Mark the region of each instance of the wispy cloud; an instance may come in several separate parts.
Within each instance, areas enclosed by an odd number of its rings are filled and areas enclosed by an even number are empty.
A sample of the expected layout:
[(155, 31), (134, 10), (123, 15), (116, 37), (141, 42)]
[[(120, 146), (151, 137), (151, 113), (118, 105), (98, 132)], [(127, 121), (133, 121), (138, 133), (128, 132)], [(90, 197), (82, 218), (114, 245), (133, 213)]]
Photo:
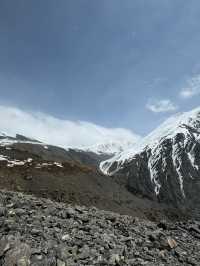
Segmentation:
[(163, 99), (161, 100), (149, 100), (147, 104), (146, 103), (146, 108), (151, 111), (155, 113), (167, 112), (171, 112), (177, 110), (178, 108), (179, 107), (175, 105), (171, 100), (167, 99)]
[(187, 81), (187, 86), (181, 89), (180, 93), (180, 97), (183, 98), (188, 99), (186, 98), (191, 98), (196, 95), (200, 94), (200, 75), (198, 75), (193, 77)]
[(125, 141), (136, 142), (138, 139), (140, 137), (129, 130), (122, 128), (107, 128), (88, 122), (82, 121), (78, 121), (62, 120), (43, 113), (36, 113), (23, 111), (17, 108), (4, 106), (0, 106), (0, 131), (3, 131), (10, 135), (15, 135), (16, 133), (24, 135), (28, 137), (34, 138), (46, 143), (59, 146), (66, 148), (71, 147), (75, 147), (80, 148), (83, 146), (90, 146), (98, 143), (102, 143), (106, 142), (110, 140), (115, 141)]

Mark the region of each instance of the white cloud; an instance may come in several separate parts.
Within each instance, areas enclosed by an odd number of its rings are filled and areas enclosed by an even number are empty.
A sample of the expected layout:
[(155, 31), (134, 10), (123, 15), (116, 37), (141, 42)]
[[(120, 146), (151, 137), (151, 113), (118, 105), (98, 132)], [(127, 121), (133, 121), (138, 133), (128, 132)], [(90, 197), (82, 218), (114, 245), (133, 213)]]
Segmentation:
[(46, 143), (63, 147), (75, 147), (90, 146), (98, 143), (102, 143), (106, 142), (110, 140), (115, 141), (125, 141), (136, 142), (140, 137), (129, 130), (122, 128), (107, 128), (88, 122), (82, 121), (78, 121), (62, 120), (51, 116), (46, 114), (40, 113), (26, 112), (14, 107), (0, 106), (0, 131), (5, 132), (10, 135), (14, 135), (17, 133), (32, 138), (34, 138)]
[(147, 109), (155, 113), (165, 112), (169, 112), (177, 110), (178, 108), (175, 104), (168, 99), (165, 99), (161, 100), (149, 100), (149, 101), (146, 106)]
[(190, 98), (196, 95), (200, 94), (200, 75), (196, 75), (198, 76), (195, 76), (187, 81), (187, 85), (186, 87), (181, 89), (180, 93), (180, 97), (185, 99)]

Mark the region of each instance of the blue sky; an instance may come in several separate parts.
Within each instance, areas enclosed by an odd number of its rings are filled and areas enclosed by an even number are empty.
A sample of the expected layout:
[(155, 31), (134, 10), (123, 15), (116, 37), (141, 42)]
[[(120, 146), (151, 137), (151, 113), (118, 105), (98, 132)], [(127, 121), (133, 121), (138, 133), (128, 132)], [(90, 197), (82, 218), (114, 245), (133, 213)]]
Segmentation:
[(175, 112), (189, 110), (200, 104), (200, 2), (195, 0), (186, 1), (180, 0), (100, 0), (50, 0), (46, 1), (8, 0), (0, 0), (0, 104), (7, 107), (14, 107), (24, 111), (45, 113), (58, 118), (73, 121), (85, 121), (109, 128), (127, 128), (140, 135), (145, 135), (166, 118)]

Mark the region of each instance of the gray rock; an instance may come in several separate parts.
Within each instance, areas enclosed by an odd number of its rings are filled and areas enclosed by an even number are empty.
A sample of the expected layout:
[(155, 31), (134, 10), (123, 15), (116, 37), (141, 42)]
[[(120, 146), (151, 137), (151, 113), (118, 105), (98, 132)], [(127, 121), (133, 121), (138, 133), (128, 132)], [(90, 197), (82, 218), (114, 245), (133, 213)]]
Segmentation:
[(57, 266), (66, 266), (65, 262), (58, 259), (57, 262)]
[(15, 214), (19, 216), (26, 214), (26, 210), (18, 208), (16, 209), (15, 210)]
[[(11, 207), (8, 209), (16, 213), (3, 220), (2, 226), (0, 228), (0, 266), (80, 266), (85, 265), (92, 266), (115, 265), (122, 266), (126, 265), (130, 266), (135, 265), (162, 266), (169, 265), (200, 265), (200, 260), (199, 228), (200, 224), (196, 221), (192, 221), (172, 223), (167, 222), (167, 226), (154, 223), (149, 221), (121, 215), (92, 208), (86, 207), (75, 207), (57, 203), (47, 200), (10, 192), (0, 191), (0, 198), (4, 198), (5, 206), (8, 201)], [(68, 218), (63, 218), (63, 213), (67, 215)]]
[(42, 231), (38, 229), (34, 228), (31, 230), (31, 234), (36, 236), (40, 236), (42, 233)]
[(26, 244), (18, 242), (16, 242), (16, 246), (15, 246), (11, 249), (6, 252), (4, 260), (4, 265), (7, 266), (15, 266), (13, 265), (22, 266), (29, 266), (30, 264), (30, 260), (31, 252), (30, 247)]
[(0, 217), (7, 215), (6, 214), (6, 208), (1, 206), (0, 207)]

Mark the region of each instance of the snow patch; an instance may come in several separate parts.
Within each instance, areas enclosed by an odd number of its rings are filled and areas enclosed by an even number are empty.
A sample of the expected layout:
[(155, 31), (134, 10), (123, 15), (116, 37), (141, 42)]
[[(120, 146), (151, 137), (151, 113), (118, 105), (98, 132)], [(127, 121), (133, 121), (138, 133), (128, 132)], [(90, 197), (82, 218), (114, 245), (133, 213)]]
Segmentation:
[(181, 170), (181, 162), (182, 162), (180, 157), (179, 156), (179, 149), (178, 144), (174, 144), (172, 147), (172, 158), (173, 164), (178, 175), (180, 187), (180, 190), (183, 197), (185, 198), (185, 195), (183, 181), (183, 176)]
[(55, 162), (54, 161), (54, 165), (56, 165), (58, 167), (63, 168), (63, 165), (61, 163)]
[(0, 157), (0, 161), (5, 161), (7, 162), (7, 166), (9, 167), (20, 166), (26, 165), (24, 164), (29, 163), (33, 160), (29, 158), (28, 160), (22, 160), (24, 161), (17, 160), (13, 160), (9, 158), (6, 156), (1, 155)]
[(195, 170), (199, 171), (199, 167), (195, 162), (195, 157), (192, 151), (188, 153), (188, 158), (190, 161), (194, 169), (197, 169)]
[(63, 168), (63, 165), (61, 163), (57, 162), (46, 162), (44, 163), (38, 163), (35, 168), (41, 168), (45, 167), (54, 166), (58, 167)]

